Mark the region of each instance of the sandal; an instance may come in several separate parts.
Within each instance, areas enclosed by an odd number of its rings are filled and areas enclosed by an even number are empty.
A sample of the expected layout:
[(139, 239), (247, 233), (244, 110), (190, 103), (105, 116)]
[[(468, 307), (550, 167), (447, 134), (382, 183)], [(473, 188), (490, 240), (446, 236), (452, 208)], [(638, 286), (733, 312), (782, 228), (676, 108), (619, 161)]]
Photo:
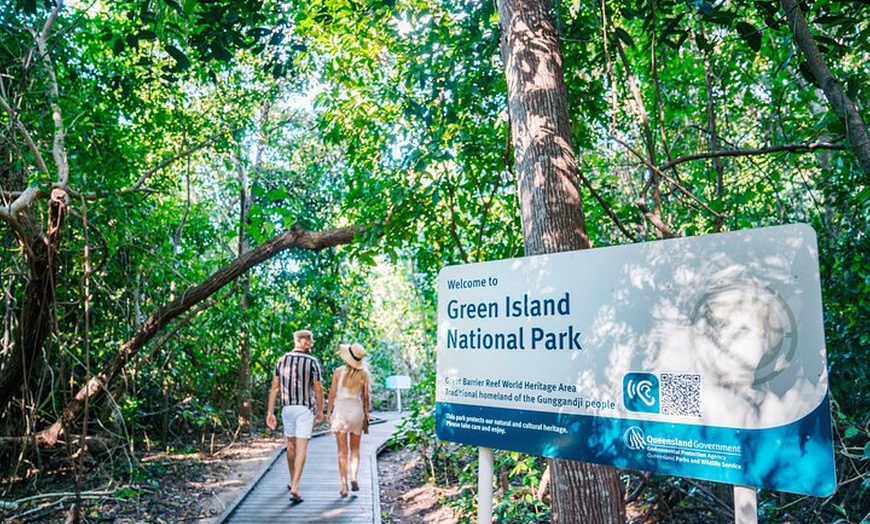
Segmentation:
[(357, 481), (351, 481), (351, 490), (354, 491), (359, 491), (359, 486)]
[(301, 503), (304, 499), (299, 495), (291, 491), (290, 496), (290, 501), (295, 504)]

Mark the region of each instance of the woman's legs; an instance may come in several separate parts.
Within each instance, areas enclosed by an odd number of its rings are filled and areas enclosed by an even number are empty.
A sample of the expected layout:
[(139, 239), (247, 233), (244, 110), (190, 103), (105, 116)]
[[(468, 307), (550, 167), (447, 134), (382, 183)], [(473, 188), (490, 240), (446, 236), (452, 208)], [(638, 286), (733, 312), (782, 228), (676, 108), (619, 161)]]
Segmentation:
[(360, 460), (360, 451), (361, 435), (350, 433), (349, 436), (350, 443), (351, 467), (351, 479), (353, 490), (357, 492), (358, 488), (357, 476)]
[(335, 433), (338, 450), (338, 458), (339, 472), (341, 480), (341, 489), (340, 493), (342, 497), (347, 496), (347, 472), (348, 442), (347, 433), (343, 432), (337, 432)]

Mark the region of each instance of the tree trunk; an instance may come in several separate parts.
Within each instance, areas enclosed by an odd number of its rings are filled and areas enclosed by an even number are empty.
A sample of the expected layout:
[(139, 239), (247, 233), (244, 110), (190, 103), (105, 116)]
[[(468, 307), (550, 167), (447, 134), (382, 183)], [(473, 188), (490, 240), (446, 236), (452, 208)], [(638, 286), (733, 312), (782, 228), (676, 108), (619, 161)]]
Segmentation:
[(357, 227), (347, 227), (321, 232), (309, 232), (297, 226), (253, 250), (246, 252), (231, 263), (213, 274), (201, 283), (187, 290), (174, 300), (155, 311), (138, 329), (130, 340), (126, 342), (100, 372), (90, 379), (64, 408), (58, 420), (37, 435), (37, 439), (42, 445), (53, 446), (58, 441), (65, 427), (72, 423), (84, 408), (85, 402), (107, 388), (108, 384), (124, 367), (163, 327), (198, 303), (206, 299), (253, 267), (290, 248), (319, 250), (351, 242), (364, 229)]
[(571, 138), (567, 107), (567, 95), (563, 74), (561, 50), (549, 0), (500, 0), (498, 6), (501, 21), (502, 41), (502, 56), (507, 75), (509, 115), (511, 119), (513, 148), (525, 246), (528, 255), (591, 247), (586, 233), (576, 174), (577, 167)]
[[(248, 311), (250, 303), (250, 275), (246, 274), (241, 278), (240, 287), (241, 296), (240, 303), (241, 311), (239, 317), (241, 321), (239, 343), (239, 423), (242, 428), (249, 429), (252, 416), (251, 369), (251, 358), (250, 329), (248, 323), (249, 316)], [(240, 206), (238, 256), (241, 256), (250, 249), (249, 241), (246, 231), (249, 224), (249, 213), (252, 206), (254, 196), (249, 191), (250, 182), (245, 167), (241, 149), (237, 153), (238, 172), (240, 183)], [(266, 143), (266, 129), (271, 111), (271, 102), (267, 100), (262, 104), (259, 125), (260, 132), (254, 162), (251, 170), (255, 178), (254, 183), (259, 176), (260, 165)]]
[(57, 250), (60, 238), (60, 232), (66, 212), (66, 192), (55, 188), (51, 193), (49, 204), (48, 233), (44, 233), (36, 223), (29, 208), (19, 213), (17, 217), (19, 227), (15, 228), (25, 252), (30, 272), (22, 308), (17, 346), (9, 354), (0, 371), (0, 409), (4, 409), (33, 371), (36, 359), (52, 329), (58, 266)]
[[(250, 276), (246, 274), (240, 278), (240, 309), (238, 317), (240, 322), (239, 339), (239, 425), (246, 430), (250, 427), (252, 412), (251, 389), (251, 353), (248, 323), (248, 318), (250, 283)], [(248, 239), (246, 233), (246, 228), (248, 224), (248, 214), (250, 207), (248, 188), (248, 180), (242, 162), (241, 155), (238, 155), (240, 188), (239, 238), (238, 247), (238, 257), (249, 251)]]
[[(571, 136), (559, 38), (549, 0), (498, 0), (502, 34), (502, 55), (506, 70), (509, 108), (526, 254), (532, 255), (592, 247), (585, 228), (576, 162)], [(618, 473), (614, 468), (558, 459), (550, 461), (553, 522), (565, 523), (621, 524), (626, 521)]]
[(823, 91), (831, 107), (845, 125), (847, 138), (865, 174), (865, 181), (870, 175), (870, 145), (865, 124), (851, 99), (846, 94), (827, 66), (796, 0), (779, 0), (787, 18), (796, 43), (807, 61), (808, 68)]

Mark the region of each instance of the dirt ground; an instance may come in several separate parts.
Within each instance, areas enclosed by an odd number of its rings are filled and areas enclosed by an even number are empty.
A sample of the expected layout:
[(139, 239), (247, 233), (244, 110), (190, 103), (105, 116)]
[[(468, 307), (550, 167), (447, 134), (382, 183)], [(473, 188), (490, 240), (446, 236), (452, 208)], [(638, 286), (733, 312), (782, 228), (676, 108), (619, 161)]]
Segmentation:
[(281, 440), (257, 438), (235, 450), (227, 451), (224, 456), (205, 461), (209, 466), (209, 474), (201, 482), (193, 481), (188, 482), (191, 487), (209, 495), (200, 500), (200, 516), (190, 521), (196, 524), (213, 524), (223, 512), (253, 479), (257, 477), (273, 456), (282, 449)]
[(417, 452), (405, 449), (383, 451), (378, 458), (378, 473), (383, 524), (441, 524), (454, 523), (456, 519), (448, 505), (442, 503), (444, 498), (453, 495), (453, 491), (439, 488), (426, 481), (424, 467)]

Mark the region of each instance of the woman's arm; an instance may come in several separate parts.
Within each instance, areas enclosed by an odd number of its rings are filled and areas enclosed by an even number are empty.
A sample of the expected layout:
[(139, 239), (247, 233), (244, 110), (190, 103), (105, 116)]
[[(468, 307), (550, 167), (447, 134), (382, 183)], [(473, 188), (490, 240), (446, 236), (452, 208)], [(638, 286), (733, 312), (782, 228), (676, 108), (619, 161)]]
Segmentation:
[(327, 420), (331, 417), (334, 407), (334, 401), (337, 389), (337, 384), (340, 373), (341, 368), (337, 368), (333, 373), (332, 382), (329, 391), (327, 403)]
[(362, 389), (362, 396), (365, 418), (367, 420), (369, 419), (370, 403), (370, 377), (367, 373), (365, 383)]

